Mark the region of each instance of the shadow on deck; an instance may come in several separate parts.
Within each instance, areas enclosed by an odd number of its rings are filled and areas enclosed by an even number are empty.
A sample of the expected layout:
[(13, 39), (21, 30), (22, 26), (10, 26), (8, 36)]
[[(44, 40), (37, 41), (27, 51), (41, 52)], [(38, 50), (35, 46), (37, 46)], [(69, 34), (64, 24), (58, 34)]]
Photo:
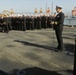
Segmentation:
[(14, 40), (14, 42), (18, 42), (23, 44), (24, 45), (32, 46), (45, 49), (51, 50), (55, 50), (53, 49), (55, 48), (47, 46), (43, 45), (39, 45), (39, 44), (28, 42), (26, 41)]
[[(31, 67), (33, 68), (28, 68), (21, 70), (15, 69), (10, 72), (11, 73), (6, 73), (0, 70), (0, 75), (63, 75), (55, 71), (50, 71), (36, 67)], [(64, 71), (68, 73), (73, 73), (73, 71), (69, 70)]]

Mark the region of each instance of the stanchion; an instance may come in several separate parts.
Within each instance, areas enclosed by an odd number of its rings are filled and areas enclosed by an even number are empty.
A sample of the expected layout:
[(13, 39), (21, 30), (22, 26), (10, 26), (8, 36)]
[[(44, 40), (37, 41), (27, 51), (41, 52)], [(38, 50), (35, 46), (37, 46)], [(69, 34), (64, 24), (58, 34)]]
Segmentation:
[(76, 75), (76, 36), (75, 39), (75, 48), (74, 59), (74, 71), (73, 75)]

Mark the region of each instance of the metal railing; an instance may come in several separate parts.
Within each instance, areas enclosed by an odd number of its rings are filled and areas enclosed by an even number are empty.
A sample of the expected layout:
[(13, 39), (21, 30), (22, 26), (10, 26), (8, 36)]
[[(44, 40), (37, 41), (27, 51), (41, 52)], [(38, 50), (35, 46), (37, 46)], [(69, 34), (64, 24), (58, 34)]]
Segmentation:
[(71, 26), (76, 26), (76, 18), (65, 18), (64, 23), (64, 25)]

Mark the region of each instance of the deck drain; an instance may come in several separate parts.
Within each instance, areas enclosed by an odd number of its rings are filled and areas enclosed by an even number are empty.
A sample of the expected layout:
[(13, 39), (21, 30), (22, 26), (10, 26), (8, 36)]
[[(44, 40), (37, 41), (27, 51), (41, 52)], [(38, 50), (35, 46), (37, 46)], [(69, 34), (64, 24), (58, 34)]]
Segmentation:
[(17, 75), (25, 75), (27, 73), (23, 70), (21, 70), (17, 72)]

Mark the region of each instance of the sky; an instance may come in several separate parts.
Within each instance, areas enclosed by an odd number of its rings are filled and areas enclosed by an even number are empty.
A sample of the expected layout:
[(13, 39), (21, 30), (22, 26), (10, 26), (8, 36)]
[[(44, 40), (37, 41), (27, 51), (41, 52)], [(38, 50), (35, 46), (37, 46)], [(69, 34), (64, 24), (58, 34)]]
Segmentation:
[(76, 0), (0, 0), (0, 12), (2, 12), (4, 10), (10, 10), (12, 7), (14, 11), (17, 12), (34, 12), (34, 9), (37, 8), (39, 10), (41, 7), (45, 13), (46, 5), (47, 2), (47, 7), (50, 7), (51, 12), (52, 10), (52, 1), (53, 3), (53, 10), (55, 13), (55, 9), (56, 5), (61, 6), (62, 6), (63, 10), (63, 12), (69, 12), (70, 13), (72, 9), (76, 6)]

